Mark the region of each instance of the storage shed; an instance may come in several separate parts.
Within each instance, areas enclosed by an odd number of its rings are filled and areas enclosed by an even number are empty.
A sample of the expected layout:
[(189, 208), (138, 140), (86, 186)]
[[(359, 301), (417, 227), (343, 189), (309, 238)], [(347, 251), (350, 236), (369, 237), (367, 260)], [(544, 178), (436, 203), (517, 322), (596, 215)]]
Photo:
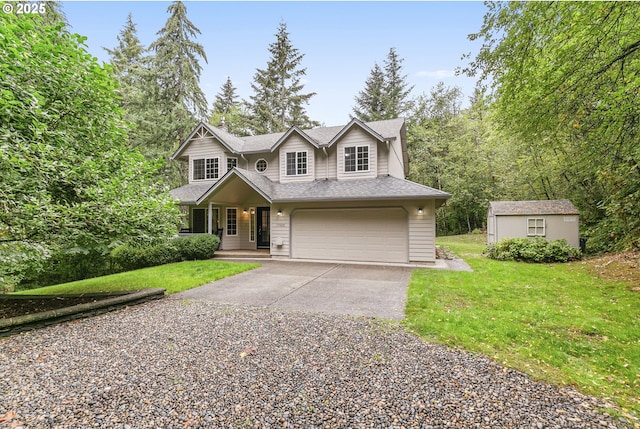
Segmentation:
[(565, 238), (569, 245), (579, 248), (580, 244), (579, 229), (579, 212), (569, 200), (540, 200), (536, 201), (495, 201), (489, 203), (487, 222), (487, 240), (489, 244), (505, 238), (543, 237), (551, 241)]

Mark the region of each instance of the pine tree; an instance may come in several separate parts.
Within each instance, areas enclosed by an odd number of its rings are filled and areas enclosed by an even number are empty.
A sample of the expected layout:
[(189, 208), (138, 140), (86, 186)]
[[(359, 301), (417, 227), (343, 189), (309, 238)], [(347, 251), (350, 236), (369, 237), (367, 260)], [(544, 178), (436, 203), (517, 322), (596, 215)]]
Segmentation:
[(139, 70), (142, 65), (142, 57), (145, 50), (138, 37), (135, 23), (133, 21), (131, 12), (129, 14), (125, 25), (117, 37), (118, 45), (115, 49), (104, 48), (111, 57), (110, 65), (111, 63), (115, 76), (123, 87), (123, 95), (126, 95), (126, 91), (133, 85), (140, 73)]
[(385, 77), (385, 113), (388, 119), (402, 116), (410, 111), (413, 103), (410, 101), (409, 96), (414, 86), (409, 86), (406, 75), (402, 75), (402, 65), (403, 59), (399, 58), (396, 52), (395, 48), (391, 48), (384, 63)]
[(229, 76), (216, 96), (213, 106), (214, 111), (224, 114), (229, 113), (232, 108), (237, 108), (239, 104), (238, 97), (236, 93), (236, 89), (234, 86)]
[(181, 1), (175, 1), (166, 9), (170, 15), (163, 28), (158, 32), (159, 38), (151, 44), (149, 49), (155, 53), (153, 68), (157, 81), (157, 96), (163, 107), (164, 121), (172, 125), (167, 136), (169, 140), (165, 142), (168, 152), (174, 149), (194, 126), (198, 119), (206, 119), (207, 109), (207, 104), (205, 95), (199, 85), (199, 80), (202, 69), (199, 63), (199, 57), (208, 62), (203, 46), (191, 39), (201, 33), (187, 17), (187, 9)]
[(55, 26), (61, 23), (66, 27), (68, 27), (68, 22), (66, 17), (62, 9), (62, 5), (59, 1), (51, 0), (46, 1), (41, 1), (37, 3), (44, 4), (45, 8), (45, 13), (41, 14), (43, 23), (44, 25), (48, 25)]
[[(151, 87), (155, 92), (151, 96), (151, 101), (159, 106), (158, 120), (155, 124), (153, 138), (159, 155), (166, 160), (191, 131), (198, 121), (207, 118), (207, 103), (205, 95), (199, 85), (201, 70), (199, 59), (207, 60), (203, 46), (193, 40), (201, 32), (187, 17), (187, 9), (181, 1), (175, 1), (166, 9), (170, 15), (162, 29), (158, 32), (159, 38), (148, 47), (155, 55), (151, 63), (151, 71), (155, 84)], [(172, 163), (170, 167), (172, 171), (168, 173), (170, 185), (176, 185), (186, 180), (187, 170), (186, 165)]]
[(384, 62), (384, 69), (376, 63), (371, 71), (370, 75), (365, 83), (365, 88), (355, 97), (356, 105), (353, 109), (355, 117), (364, 121), (372, 121), (397, 118), (404, 115), (410, 111), (413, 104), (409, 97), (413, 87), (408, 84), (406, 75), (402, 75), (402, 59), (398, 57), (395, 48), (391, 48)]
[(356, 99), (356, 105), (353, 109), (356, 118), (366, 122), (380, 120), (385, 118), (384, 97), (384, 89), (385, 87), (384, 74), (380, 66), (376, 63), (371, 71), (370, 75), (366, 81), (364, 90), (360, 91)]
[(152, 57), (148, 55), (146, 48), (142, 45), (137, 35), (137, 30), (131, 14), (129, 14), (125, 25), (117, 37), (118, 46), (113, 49), (105, 48), (111, 58), (110, 62), (114, 76), (118, 81), (121, 87), (117, 91), (120, 97), (120, 105), (124, 111), (124, 118), (129, 127), (128, 137), (129, 147), (137, 148), (149, 159), (156, 159), (164, 156), (164, 151), (158, 149), (156, 132), (158, 123), (163, 123), (160, 105), (155, 98), (157, 83), (151, 70)]
[(252, 86), (254, 92), (248, 105), (250, 117), (250, 131), (255, 134), (263, 134), (283, 131), (294, 125), (304, 128), (310, 128), (319, 124), (309, 118), (303, 105), (308, 104), (309, 100), (315, 93), (301, 93), (304, 86), (301, 82), (302, 76), (306, 75), (306, 68), (299, 68), (304, 55), (292, 46), (286, 24), (281, 23), (276, 34), (276, 41), (269, 45), (270, 58), (265, 69), (257, 69)]
[(246, 126), (247, 118), (244, 104), (239, 100), (230, 77), (229, 76), (216, 96), (213, 105), (213, 110), (209, 118), (209, 123), (218, 126), (224, 126), (228, 132), (240, 136), (248, 135), (249, 131)]

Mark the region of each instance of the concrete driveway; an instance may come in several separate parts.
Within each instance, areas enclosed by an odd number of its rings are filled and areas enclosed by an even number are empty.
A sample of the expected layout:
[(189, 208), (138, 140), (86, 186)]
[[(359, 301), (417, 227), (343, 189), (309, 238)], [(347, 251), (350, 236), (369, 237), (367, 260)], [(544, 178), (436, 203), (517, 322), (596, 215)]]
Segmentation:
[(296, 262), (267, 260), (262, 262), (262, 267), (230, 277), (196, 288), (173, 295), (176, 299), (187, 300), (208, 300), (224, 303), (270, 307), (315, 312), (323, 312), (358, 315), (400, 320), (404, 318), (404, 311), (407, 289), (412, 269), (403, 267)]

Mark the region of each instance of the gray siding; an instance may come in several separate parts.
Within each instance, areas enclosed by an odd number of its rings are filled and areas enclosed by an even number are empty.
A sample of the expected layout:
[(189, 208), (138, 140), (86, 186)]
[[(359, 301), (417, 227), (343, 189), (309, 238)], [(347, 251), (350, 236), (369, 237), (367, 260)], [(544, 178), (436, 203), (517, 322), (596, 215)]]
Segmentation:
[[(357, 127), (353, 127), (337, 144), (337, 178), (341, 180), (358, 179), (373, 178), (377, 177), (377, 145), (375, 139)], [(344, 148), (350, 146), (369, 146), (369, 171), (345, 172), (345, 155)]]
[[(311, 181), (315, 179), (315, 150), (314, 146), (310, 144), (297, 134), (294, 134), (278, 148), (280, 154), (279, 158), (280, 162), (280, 175), (279, 180), (281, 183), (285, 183), (305, 181)], [(307, 152), (307, 175), (301, 175), (287, 176), (286, 172), (286, 152)]]

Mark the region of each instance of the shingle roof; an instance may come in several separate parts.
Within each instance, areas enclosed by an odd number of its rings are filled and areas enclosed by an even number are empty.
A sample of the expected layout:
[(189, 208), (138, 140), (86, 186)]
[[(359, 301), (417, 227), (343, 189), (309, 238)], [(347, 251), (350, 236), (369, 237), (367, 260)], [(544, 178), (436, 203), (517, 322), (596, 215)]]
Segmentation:
[[(190, 196), (197, 192), (201, 192), (200, 196), (194, 200), (184, 201), (190, 203), (202, 203), (220, 188), (234, 175), (239, 177), (261, 194), (271, 203), (282, 202), (314, 201), (319, 202), (353, 200), (392, 200), (415, 199), (434, 199), (445, 200), (450, 198), (451, 194), (406, 180), (390, 176), (381, 176), (371, 179), (341, 180), (330, 179), (316, 180), (310, 182), (280, 183), (274, 182), (260, 174), (242, 169), (234, 168), (215, 184), (205, 184), (206, 188), (200, 187), (187, 191), (186, 189), (180, 192)], [(197, 185), (186, 185), (176, 191)]]
[(192, 183), (181, 187), (170, 190), (170, 194), (174, 199), (178, 200), (183, 203), (188, 204), (195, 204), (199, 197), (205, 193), (213, 185), (210, 183)]
[[(291, 128), (285, 132), (243, 137), (236, 136), (214, 126), (202, 122), (176, 151), (170, 159), (174, 159), (180, 156), (197, 130), (202, 126), (219, 140), (225, 146), (235, 153), (246, 153), (269, 152), (281, 138), (291, 131)], [(331, 142), (340, 132), (356, 123), (364, 128), (368, 128), (375, 133), (386, 139), (396, 137), (405, 120), (401, 118), (387, 120), (364, 123), (355, 119), (345, 126), (322, 127), (309, 129), (300, 130), (320, 146), (325, 146), (330, 144)]]
[(579, 211), (575, 207), (569, 200), (538, 200), (534, 201), (494, 201), (489, 203), (491, 211), (495, 215), (551, 215), (555, 214), (560, 215), (578, 215)]

